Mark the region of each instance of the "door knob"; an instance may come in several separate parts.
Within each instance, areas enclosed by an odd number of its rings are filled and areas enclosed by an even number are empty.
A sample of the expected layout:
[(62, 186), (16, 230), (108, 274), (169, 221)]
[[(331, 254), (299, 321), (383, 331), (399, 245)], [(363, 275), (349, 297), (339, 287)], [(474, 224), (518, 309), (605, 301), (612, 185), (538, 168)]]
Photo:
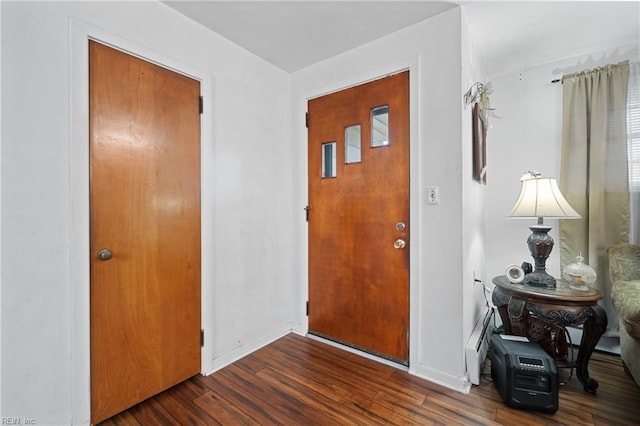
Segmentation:
[(404, 249), (406, 245), (405, 241), (402, 239), (397, 239), (394, 243), (394, 248), (399, 249)]
[(102, 261), (106, 261), (112, 258), (113, 256), (112, 252), (108, 249), (107, 248), (103, 248), (97, 252), (97, 258)]

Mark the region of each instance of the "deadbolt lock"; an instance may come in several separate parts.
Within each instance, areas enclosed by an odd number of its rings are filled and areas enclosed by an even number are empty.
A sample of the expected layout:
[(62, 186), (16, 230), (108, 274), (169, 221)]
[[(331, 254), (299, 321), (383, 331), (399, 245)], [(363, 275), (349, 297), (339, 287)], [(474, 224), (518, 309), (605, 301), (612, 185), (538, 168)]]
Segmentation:
[(402, 239), (397, 239), (394, 243), (394, 248), (399, 249), (404, 249), (406, 245), (406, 242)]

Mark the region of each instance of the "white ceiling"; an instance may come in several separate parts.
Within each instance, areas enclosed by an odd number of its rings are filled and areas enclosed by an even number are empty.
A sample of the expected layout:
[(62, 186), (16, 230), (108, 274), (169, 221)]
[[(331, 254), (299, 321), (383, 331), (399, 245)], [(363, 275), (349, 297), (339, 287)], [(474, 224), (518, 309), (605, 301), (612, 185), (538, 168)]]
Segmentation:
[(463, 6), (472, 35), (483, 57), (487, 73), (491, 76), (520, 69), (525, 66), (539, 64), (633, 43), (640, 44), (640, 0), (619, 2), (609, 1), (570, 1), (492, 2), (480, 1), (468, 2)]
[(606, 48), (640, 41), (640, 0), (619, 2), (605, 1), (573, 1), (567, 2), (545, 1), (503, 1), (497, 2), (477, 1), (307, 1), (183, 1), (164, 1), (167, 5), (286, 71), (293, 72), (354, 48), (431, 17), (462, 4), (472, 37), (482, 56), (488, 75), (492, 76), (524, 66), (541, 63)]

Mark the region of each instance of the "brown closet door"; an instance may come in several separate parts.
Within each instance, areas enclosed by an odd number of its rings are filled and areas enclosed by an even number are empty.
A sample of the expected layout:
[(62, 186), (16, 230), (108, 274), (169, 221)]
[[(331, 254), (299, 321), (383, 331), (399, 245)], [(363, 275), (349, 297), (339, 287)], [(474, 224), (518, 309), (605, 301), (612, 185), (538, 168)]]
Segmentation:
[(201, 287), (200, 266), (200, 145), (199, 82), (166, 69), (95, 42), (90, 42), (90, 124), (91, 328), (91, 388), (92, 422), (97, 423), (200, 372)]

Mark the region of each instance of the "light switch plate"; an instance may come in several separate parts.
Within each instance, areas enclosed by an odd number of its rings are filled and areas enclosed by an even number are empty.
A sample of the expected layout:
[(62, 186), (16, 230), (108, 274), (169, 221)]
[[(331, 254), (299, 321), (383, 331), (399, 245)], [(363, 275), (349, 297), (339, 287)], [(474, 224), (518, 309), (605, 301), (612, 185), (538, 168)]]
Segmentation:
[(426, 187), (426, 204), (433, 205), (438, 205), (440, 200), (439, 197), (439, 187), (435, 186), (429, 186), (431, 187)]

